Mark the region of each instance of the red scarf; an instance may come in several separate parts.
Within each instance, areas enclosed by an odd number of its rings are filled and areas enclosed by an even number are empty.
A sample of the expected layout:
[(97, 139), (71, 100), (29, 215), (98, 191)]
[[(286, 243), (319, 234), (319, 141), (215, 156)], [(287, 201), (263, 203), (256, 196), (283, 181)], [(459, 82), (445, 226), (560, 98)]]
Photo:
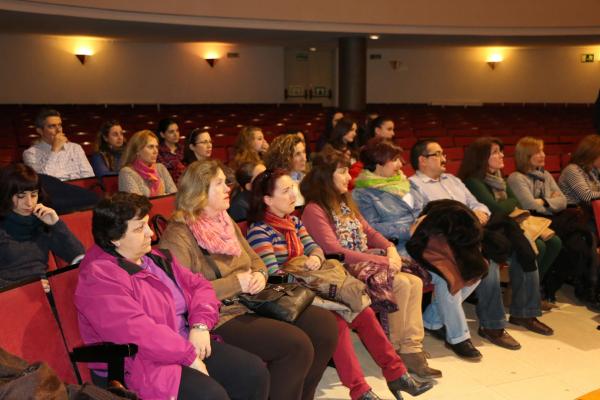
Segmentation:
[(150, 197), (165, 194), (165, 189), (164, 184), (157, 171), (156, 164), (149, 166), (138, 158), (132, 163), (132, 167), (142, 178), (148, 185), (150, 190)]
[(264, 222), (272, 227), (280, 233), (284, 235), (286, 241), (288, 253), (288, 260), (304, 254), (304, 247), (299, 237), (294, 221), (289, 214), (282, 218), (275, 215), (267, 211), (264, 218)]

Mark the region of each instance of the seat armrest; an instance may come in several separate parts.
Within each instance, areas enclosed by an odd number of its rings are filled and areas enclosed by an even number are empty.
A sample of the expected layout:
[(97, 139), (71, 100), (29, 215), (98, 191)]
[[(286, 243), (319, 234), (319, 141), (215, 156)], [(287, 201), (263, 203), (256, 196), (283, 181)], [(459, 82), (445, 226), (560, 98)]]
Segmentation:
[(108, 382), (115, 380), (120, 382), (124, 382), (124, 359), (135, 355), (139, 347), (135, 344), (117, 344), (106, 342), (90, 344), (74, 348), (70, 355), (73, 362), (95, 362), (108, 364)]

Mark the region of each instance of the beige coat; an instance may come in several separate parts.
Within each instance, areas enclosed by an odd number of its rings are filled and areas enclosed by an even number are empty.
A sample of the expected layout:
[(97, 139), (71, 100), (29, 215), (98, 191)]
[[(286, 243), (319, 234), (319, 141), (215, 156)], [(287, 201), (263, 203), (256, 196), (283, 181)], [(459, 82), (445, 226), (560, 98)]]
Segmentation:
[[(222, 278), (218, 279), (200, 249), (191, 231), (184, 223), (170, 221), (162, 236), (158, 247), (169, 249), (182, 266), (189, 268), (192, 272), (200, 273), (207, 279), (211, 281), (218, 297), (221, 300), (232, 298), (242, 293), (240, 284), (236, 273), (249, 270), (260, 271), (267, 277), (267, 268), (261, 259), (250, 246), (243, 236), (236, 224), (234, 224), (237, 237), (241, 244), (242, 252), (239, 257), (217, 254), (211, 255), (221, 274)], [(217, 327), (235, 317), (250, 312), (246, 307), (236, 302), (229, 306), (222, 305), (219, 321)]]

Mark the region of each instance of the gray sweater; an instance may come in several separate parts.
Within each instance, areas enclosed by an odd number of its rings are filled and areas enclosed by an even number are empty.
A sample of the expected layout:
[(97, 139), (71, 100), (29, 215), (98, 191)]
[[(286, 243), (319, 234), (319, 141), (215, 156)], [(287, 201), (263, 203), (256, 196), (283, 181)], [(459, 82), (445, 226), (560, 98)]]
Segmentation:
[[(544, 171), (544, 181), (532, 178), (531, 176), (515, 171), (508, 177), (507, 182), (518, 201), (524, 209), (534, 211), (541, 214), (550, 215), (561, 211), (565, 209), (567, 205), (567, 200), (554, 179), (548, 171)], [(535, 200), (542, 198), (549, 206), (536, 204)]]
[[(148, 197), (150, 196), (150, 188), (145, 180), (132, 168), (127, 165), (120, 170), (118, 180), (118, 189), (120, 191), (142, 195)], [(156, 165), (159, 177), (164, 181), (165, 193), (160, 194), (169, 194), (177, 192), (177, 188), (170, 174), (165, 166), (159, 162)]]

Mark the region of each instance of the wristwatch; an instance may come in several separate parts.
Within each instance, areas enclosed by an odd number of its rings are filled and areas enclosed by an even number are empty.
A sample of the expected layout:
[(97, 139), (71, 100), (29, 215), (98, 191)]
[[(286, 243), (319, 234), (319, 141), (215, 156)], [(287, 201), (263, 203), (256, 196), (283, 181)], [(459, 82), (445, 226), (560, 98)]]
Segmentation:
[(257, 272), (261, 274), (265, 279), (266, 282), (268, 280), (268, 276), (266, 272), (262, 270), (257, 270), (253, 272)]
[(196, 323), (198, 324), (193, 324), (191, 327), (191, 329), (197, 329), (201, 331), (207, 331), (209, 330), (207, 325), (202, 323)]

